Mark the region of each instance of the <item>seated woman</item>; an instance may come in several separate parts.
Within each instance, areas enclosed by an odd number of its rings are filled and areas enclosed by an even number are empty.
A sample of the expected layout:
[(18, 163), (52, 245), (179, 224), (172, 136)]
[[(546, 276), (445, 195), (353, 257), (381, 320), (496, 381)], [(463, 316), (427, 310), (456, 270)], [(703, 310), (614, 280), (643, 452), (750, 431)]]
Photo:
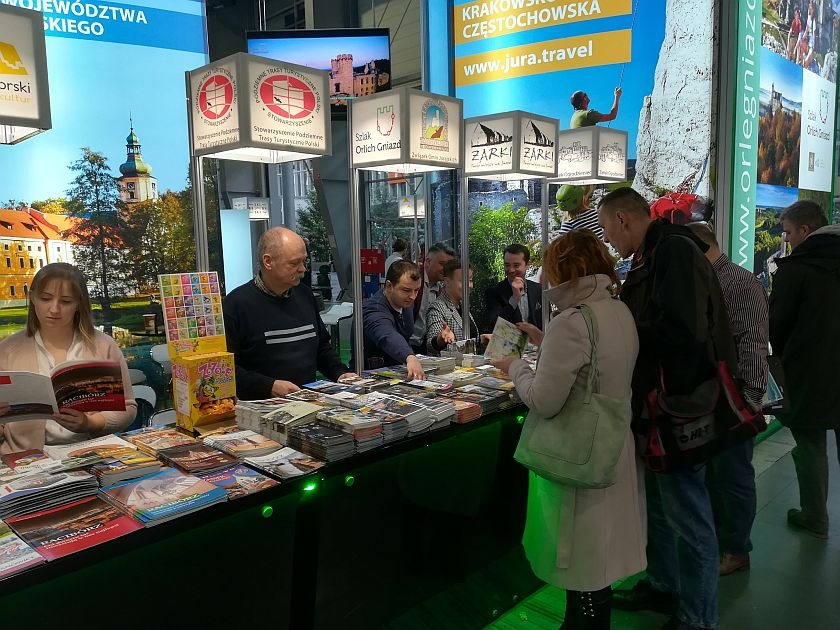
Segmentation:
[(94, 329), (91, 316), (91, 308), (85, 277), (79, 269), (67, 263), (52, 263), (41, 268), (34, 277), (29, 293), (27, 327), (0, 342), (0, 371), (25, 371), (48, 375), (60, 363), (76, 360), (102, 360), (117, 361), (121, 364), (126, 404), (125, 411), (92, 412), (86, 413), (62, 407), (58, 413), (40, 420), (10, 422), (0, 425), (0, 454), (31, 449), (40, 449), (45, 445), (67, 444), (119, 431), (131, 424), (136, 414), (136, 406), (124, 357), (112, 338)]
[[(444, 278), (444, 289), (432, 303), (429, 308), (427, 315), (427, 337), (429, 341), (429, 354), (438, 356), (441, 350), (457, 351), (456, 342), (473, 339), (476, 347), (489, 340), (490, 334), (478, 334), (478, 328), (471, 315), (469, 325), (465, 328), (462, 321), (461, 306), (463, 290), (462, 266), (459, 259), (455, 258), (445, 263), (443, 268)], [(473, 289), (472, 276), (472, 270), (469, 268), (469, 289)]]
[[(639, 470), (631, 431), (628, 420), (618, 464), (616, 484), (603, 489), (586, 489), (565, 485), (530, 473), (527, 512), (523, 544), (534, 573), (541, 579), (567, 591), (566, 614), (562, 629), (598, 630), (610, 628), (610, 584), (646, 568), (646, 536), (643, 473)], [(625, 305), (615, 297), (618, 283), (606, 246), (589, 230), (575, 230), (557, 238), (545, 252), (544, 268), (552, 287), (545, 295), (558, 309), (547, 327), (540, 347), (535, 372), (522, 359), (506, 358), (491, 363), (509, 374), (520, 397), (530, 410), (526, 423), (555, 417), (564, 406), (572, 388), (585, 389), (591, 365), (592, 345), (586, 323), (578, 305), (587, 304), (597, 325), (598, 391), (609, 397), (630, 399), (631, 378), (638, 350), (638, 339), (633, 317)]]

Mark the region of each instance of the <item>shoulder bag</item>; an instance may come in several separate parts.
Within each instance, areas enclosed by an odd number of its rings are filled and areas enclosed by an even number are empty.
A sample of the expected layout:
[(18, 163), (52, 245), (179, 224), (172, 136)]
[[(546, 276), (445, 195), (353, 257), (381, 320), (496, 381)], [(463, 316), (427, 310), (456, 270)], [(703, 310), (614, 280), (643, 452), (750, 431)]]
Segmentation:
[(531, 411), (525, 421), (522, 434), (514, 455), (517, 461), (539, 475), (562, 484), (583, 488), (605, 488), (615, 483), (617, 465), (631, 421), (630, 400), (609, 397), (599, 393), (599, 372), (597, 358), (598, 326), (591, 309), (583, 303), (578, 307), (586, 323), (592, 348), (588, 378), (585, 387), (573, 387), (561, 411), (550, 418), (544, 418)]

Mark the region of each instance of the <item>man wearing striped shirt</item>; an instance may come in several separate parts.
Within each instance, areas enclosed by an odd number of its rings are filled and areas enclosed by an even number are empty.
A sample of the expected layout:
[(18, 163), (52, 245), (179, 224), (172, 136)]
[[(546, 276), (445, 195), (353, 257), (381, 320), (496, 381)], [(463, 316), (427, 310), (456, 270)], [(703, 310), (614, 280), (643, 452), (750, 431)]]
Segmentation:
[[(736, 343), (739, 371), (744, 383), (743, 393), (746, 400), (756, 408), (760, 408), (767, 384), (768, 364), (769, 313), (767, 296), (759, 280), (749, 271), (735, 264), (721, 251), (715, 233), (704, 223), (694, 223), (686, 226), (710, 248), (704, 253), (717, 274), (726, 306), (731, 332)], [(737, 571), (749, 569), (751, 548), (750, 533), (756, 510), (755, 472), (752, 464), (753, 440), (746, 440), (720, 453), (710, 463), (707, 478), (716, 519), (721, 554), (720, 575), (727, 575)]]
[(287, 228), (275, 227), (264, 233), (258, 244), (260, 270), (253, 280), (231, 291), (222, 302), (228, 349), (234, 354), (236, 373), (237, 395), (246, 400), (279, 397), (298, 390), (303, 384), (316, 380), (316, 369), (328, 378), (335, 380), (351, 374), (332, 348), (329, 335), (320, 317), (316, 301), (310, 288), (300, 283), (305, 272), (306, 248), (302, 238)]

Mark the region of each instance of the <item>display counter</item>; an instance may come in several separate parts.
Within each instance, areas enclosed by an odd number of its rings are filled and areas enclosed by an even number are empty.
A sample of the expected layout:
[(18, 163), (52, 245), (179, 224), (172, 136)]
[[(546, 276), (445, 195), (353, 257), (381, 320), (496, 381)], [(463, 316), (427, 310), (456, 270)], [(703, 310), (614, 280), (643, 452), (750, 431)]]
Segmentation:
[(277, 628), (305, 629), (401, 627), (468, 630), (482, 627), (541, 584), (532, 574), (519, 544), (524, 525), (527, 473), (512, 460), (522, 417), (521, 407), (401, 441), (325, 468), (289, 483), (201, 511), (40, 566), (0, 582), (0, 617), (4, 626), (32, 628), (111, 624), (121, 627), (243, 627), (258, 622)]

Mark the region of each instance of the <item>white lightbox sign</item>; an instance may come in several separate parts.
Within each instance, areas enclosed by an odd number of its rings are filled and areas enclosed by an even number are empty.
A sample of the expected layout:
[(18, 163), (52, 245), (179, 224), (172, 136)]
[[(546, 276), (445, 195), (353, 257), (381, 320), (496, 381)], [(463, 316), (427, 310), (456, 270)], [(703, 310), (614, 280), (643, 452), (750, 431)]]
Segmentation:
[(459, 99), (423, 92), (405, 87), (357, 99), (351, 105), (352, 134), (351, 145), (351, 159), (354, 168), (407, 173), (461, 168), (462, 103)]
[(557, 140), (558, 120), (516, 110), (505, 113), (472, 118), (465, 120), (465, 176), (499, 180), (528, 179), (554, 176), (556, 167), (555, 148)]
[(559, 131), (557, 146), (557, 176), (550, 178), (554, 181), (583, 184), (617, 182), (626, 181), (627, 147), (627, 133), (623, 131), (595, 126)]
[(41, 12), (0, 3), (0, 144), (14, 144), (52, 127), (51, 117), (44, 23), (44, 18)]
[(298, 65), (241, 53), (237, 53), (189, 73), (194, 155), (255, 162), (274, 163), (298, 160), (331, 153), (331, 120), (328, 96), (328, 73)]

